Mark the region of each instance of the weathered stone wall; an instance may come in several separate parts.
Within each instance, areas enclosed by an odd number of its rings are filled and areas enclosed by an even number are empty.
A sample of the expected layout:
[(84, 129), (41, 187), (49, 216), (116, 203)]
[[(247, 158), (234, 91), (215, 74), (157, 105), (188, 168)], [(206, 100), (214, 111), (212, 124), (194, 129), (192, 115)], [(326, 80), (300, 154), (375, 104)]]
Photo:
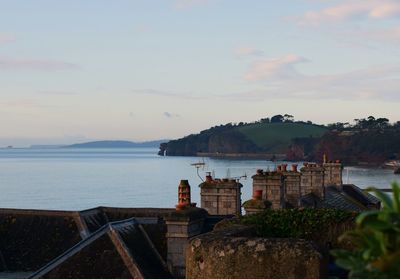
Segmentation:
[(279, 209), (285, 207), (284, 194), (284, 176), (280, 173), (272, 173), (274, 172), (269, 173), (258, 174), (253, 176), (253, 191), (262, 190), (262, 199), (265, 199), (271, 202), (272, 206), (272, 209)]
[(255, 279), (259, 278), (282, 279), (303, 279), (307, 278), (314, 279), (327, 278), (323, 271), (327, 270), (326, 262), (312, 243), (304, 240), (288, 239), (271, 239), (252, 237), (248, 228), (242, 230), (229, 228), (229, 231), (216, 231), (193, 238), (188, 245), (186, 253), (186, 279), (201, 279), (250, 278)]
[(205, 220), (207, 213), (204, 209), (196, 208), (187, 208), (189, 209), (180, 210), (175, 212), (166, 218), (167, 230), (167, 235), (166, 233), (168, 251), (167, 260), (168, 267), (171, 273), (177, 278), (184, 278), (185, 272), (186, 247), (190, 238), (201, 233), (203, 229)]
[(302, 168), (301, 169), (301, 194), (302, 196), (310, 193), (314, 193), (315, 194), (322, 199), (326, 198), (325, 197), (324, 180), (324, 170), (322, 167), (312, 166), (306, 166)]
[(214, 181), (209, 183), (205, 182), (200, 185), (201, 207), (207, 210), (210, 215), (241, 215), (241, 190), (242, 184), (238, 183), (235, 181), (229, 181), (225, 182), (219, 181)]
[(325, 170), (324, 173), (324, 186), (333, 186), (331, 185), (337, 186), (339, 189), (343, 183), (342, 178), (342, 164), (340, 163), (324, 163), (323, 166)]
[(293, 206), (296, 207), (298, 204), (300, 196), (301, 178), (301, 174), (298, 172), (285, 172), (285, 182), (284, 180), (285, 186), (285, 200)]

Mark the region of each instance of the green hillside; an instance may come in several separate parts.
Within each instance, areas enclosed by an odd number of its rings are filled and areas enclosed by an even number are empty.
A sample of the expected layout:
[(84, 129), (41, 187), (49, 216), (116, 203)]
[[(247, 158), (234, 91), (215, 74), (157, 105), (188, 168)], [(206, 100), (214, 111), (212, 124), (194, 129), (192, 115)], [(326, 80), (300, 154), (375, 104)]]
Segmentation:
[(293, 138), (316, 137), (320, 137), (328, 131), (328, 129), (317, 125), (302, 123), (256, 123), (235, 128), (248, 139), (253, 142), (259, 147), (270, 152), (284, 153)]

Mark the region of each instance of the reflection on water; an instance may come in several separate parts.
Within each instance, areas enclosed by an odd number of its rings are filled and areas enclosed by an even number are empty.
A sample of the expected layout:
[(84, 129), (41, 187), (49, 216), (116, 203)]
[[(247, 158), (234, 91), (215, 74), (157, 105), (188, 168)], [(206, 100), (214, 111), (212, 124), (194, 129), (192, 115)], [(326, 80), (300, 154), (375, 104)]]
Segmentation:
[[(203, 159), (194, 157), (158, 157), (156, 149), (143, 148), (129, 149), (62, 149), (0, 149), (0, 207), (54, 209), (68, 209), (72, 210), (89, 208), (101, 205), (127, 207), (173, 207), (177, 201), (177, 187), (180, 179), (188, 179), (192, 187), (192, 201), (199, 203), (199, 189), (197, 185), (201, 182), (196, 173), (196, 169), (191, 164)], [(247, 175), (247, 179), (240, 179), (244, 186), (242, 198), (243, 201), (251, 197), (251, 177), (257, 169), (274, 169), (276, 163), (260, 160), (227, 160), (204, 158), (206, 166), (200, 169), (200, 174), (204, 176), (206, 171), (214, 172), (217, 177), (225, 177), (228, 173), (231, 178)], [(343, 180), (347, 183), (347, 169), (349, 182), (364, 187), (373, 185), (379, 188), (387, 188), (396, 177), (391, 170), (349, 167), (344, 169)]]

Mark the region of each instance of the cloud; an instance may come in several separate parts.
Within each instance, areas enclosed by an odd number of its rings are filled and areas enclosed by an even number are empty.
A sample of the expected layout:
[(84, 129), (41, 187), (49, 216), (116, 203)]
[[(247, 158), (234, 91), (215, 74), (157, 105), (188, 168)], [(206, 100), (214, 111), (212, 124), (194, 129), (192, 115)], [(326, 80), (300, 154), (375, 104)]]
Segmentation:
[(176, 114), (168, 112), (164, 112), (163, 115), (164, 117), (169, 118), (178, 118), (181, 116), (178, 114)]
[(274, 98), (316, 99), (371, 100), (400, 101), (400, 96), (399, 92), (400, 84), (400, 64), (388, 65), (377, 65), (355, 71), (338, 74), (324, 75), (306, 75), (301, 73), (295, 69), (294, 65), (309, 60), (295, 55), (288, 55), (281, 58), (256, 62), (250, 70), (245, 76), (246, 79), (253, 82), (259, 88), (251, 91), (231, 94), (225, 96), (235, 100), (241, 100), (256, 101)]
[(51, 95), (75, 95), (78, 93), (70, 91), (54, 90), (44, 90), (42, 91), (41, 91), (36, 92), (40, 94)]
[(140, 24), (136, 26), (135, 25), (134, 29), (136, 32), (141, 33), (148, 33), (152, 31), (152, 28), (148, 25), (144, 24)]
[(59, 61), (50, 60), (28, 59), (19, 59), (0, 57), (0, 70), (30, 70), (49, 71), (72, 70), (76, 70), (81, 68), (78, 65), (70, 63)]
[(352, 32), (352, 38), (360, 38), (374, 41), (382, 43), (399, 44), (400, 44), (400, 26), (396, 26), (394, 27), (378, 29), (370, 29), (365, 31)]
[(236, 56), (240, 58), (240, 57), (249, 56), (263, 56), (264, 54), (265, 53), (261, 50), (251, 47), (246, 46), (244, 47), (238, 47), (234, 52)]
[(135, 94), (137, 94), (149, 96), (156, 96), (168, 98), (173, 98), (191, 100), (197, 100), (204, 99), (204, 97), (194, 95), (190, 93), (174, 93), (166, 91), (159, 90), (153, 89), (135, 89), (131, 91)]
[(182, 10), (187, 9), (189, 9), (197, 6), (201, 6), (209, 3), (212, 0), (175, 0), (175, 8)]
[(0, 107), (7, 108), (33, 109), (42, 108), (46, 108), (51, 106), (41, 105), (37, 100), (31, 99), (12, 99), (14, 100), (1, 101), (0, 103)]
[(294, 78), (300, 74), (295, 70), (294, 65), (301, 63), (307, 62), (308, 60), (302, 57), (293, 54), (289, 54), (283, 57), (271, 59), (264, 59), (256, 61), (253, 63), (249, 71), (246, 73), (244, 78), (249, 81), (254, 81), (270, 79), (283, 78)]
[(16, 40), (15, 36), (11, 34), (7, 33), (0, 33), (0, 44), (5, 43), (12, 42)]
[(295, 18), (298, 23), (303, 25), (316, 25), (322, 22), (335, 22), (360, 18), (382, 19), (400, 16), (400, 1), (396, 0), (345, 0), (340, 4), (316, 11), (308, 11), (303, 16)]

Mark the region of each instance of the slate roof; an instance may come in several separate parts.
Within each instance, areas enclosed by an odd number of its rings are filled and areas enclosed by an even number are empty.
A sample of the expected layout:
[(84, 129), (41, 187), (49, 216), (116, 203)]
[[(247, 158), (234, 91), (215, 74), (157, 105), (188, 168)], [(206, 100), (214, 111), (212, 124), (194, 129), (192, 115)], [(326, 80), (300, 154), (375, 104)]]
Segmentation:
[(171, 274), (168, 272), (166, 264), (155, 248), (138, 220), (131, 218), (132, 219), (108, 223), (85, 239), (80, 242), (33, 274), (29, 279), (48, 278), (121, 278), (125, 279), (136, 278), (172, 278)]
[(344, 192), (348, 195), (356, 199), (362, 203), (364, 205), (368, 207), (380, 208), (381, 202), (378, 198), (354, 185), (355, 184), (344, 184), (342, 187)]
[(325, 199), (323, 200), (313, 193), (310, 193), (300, 198), (300, 202), (302, 207), (321, 208), (334, 208), (339, 209), (359, 212), (364, 211), (371, 208), (380, 208), (380, 200), (370, 194), (363, 192), (361, 189), (354, 185), (343, 185), (343, 191), (338, 190), (335, 186), (330, 186), (326, 187)]

